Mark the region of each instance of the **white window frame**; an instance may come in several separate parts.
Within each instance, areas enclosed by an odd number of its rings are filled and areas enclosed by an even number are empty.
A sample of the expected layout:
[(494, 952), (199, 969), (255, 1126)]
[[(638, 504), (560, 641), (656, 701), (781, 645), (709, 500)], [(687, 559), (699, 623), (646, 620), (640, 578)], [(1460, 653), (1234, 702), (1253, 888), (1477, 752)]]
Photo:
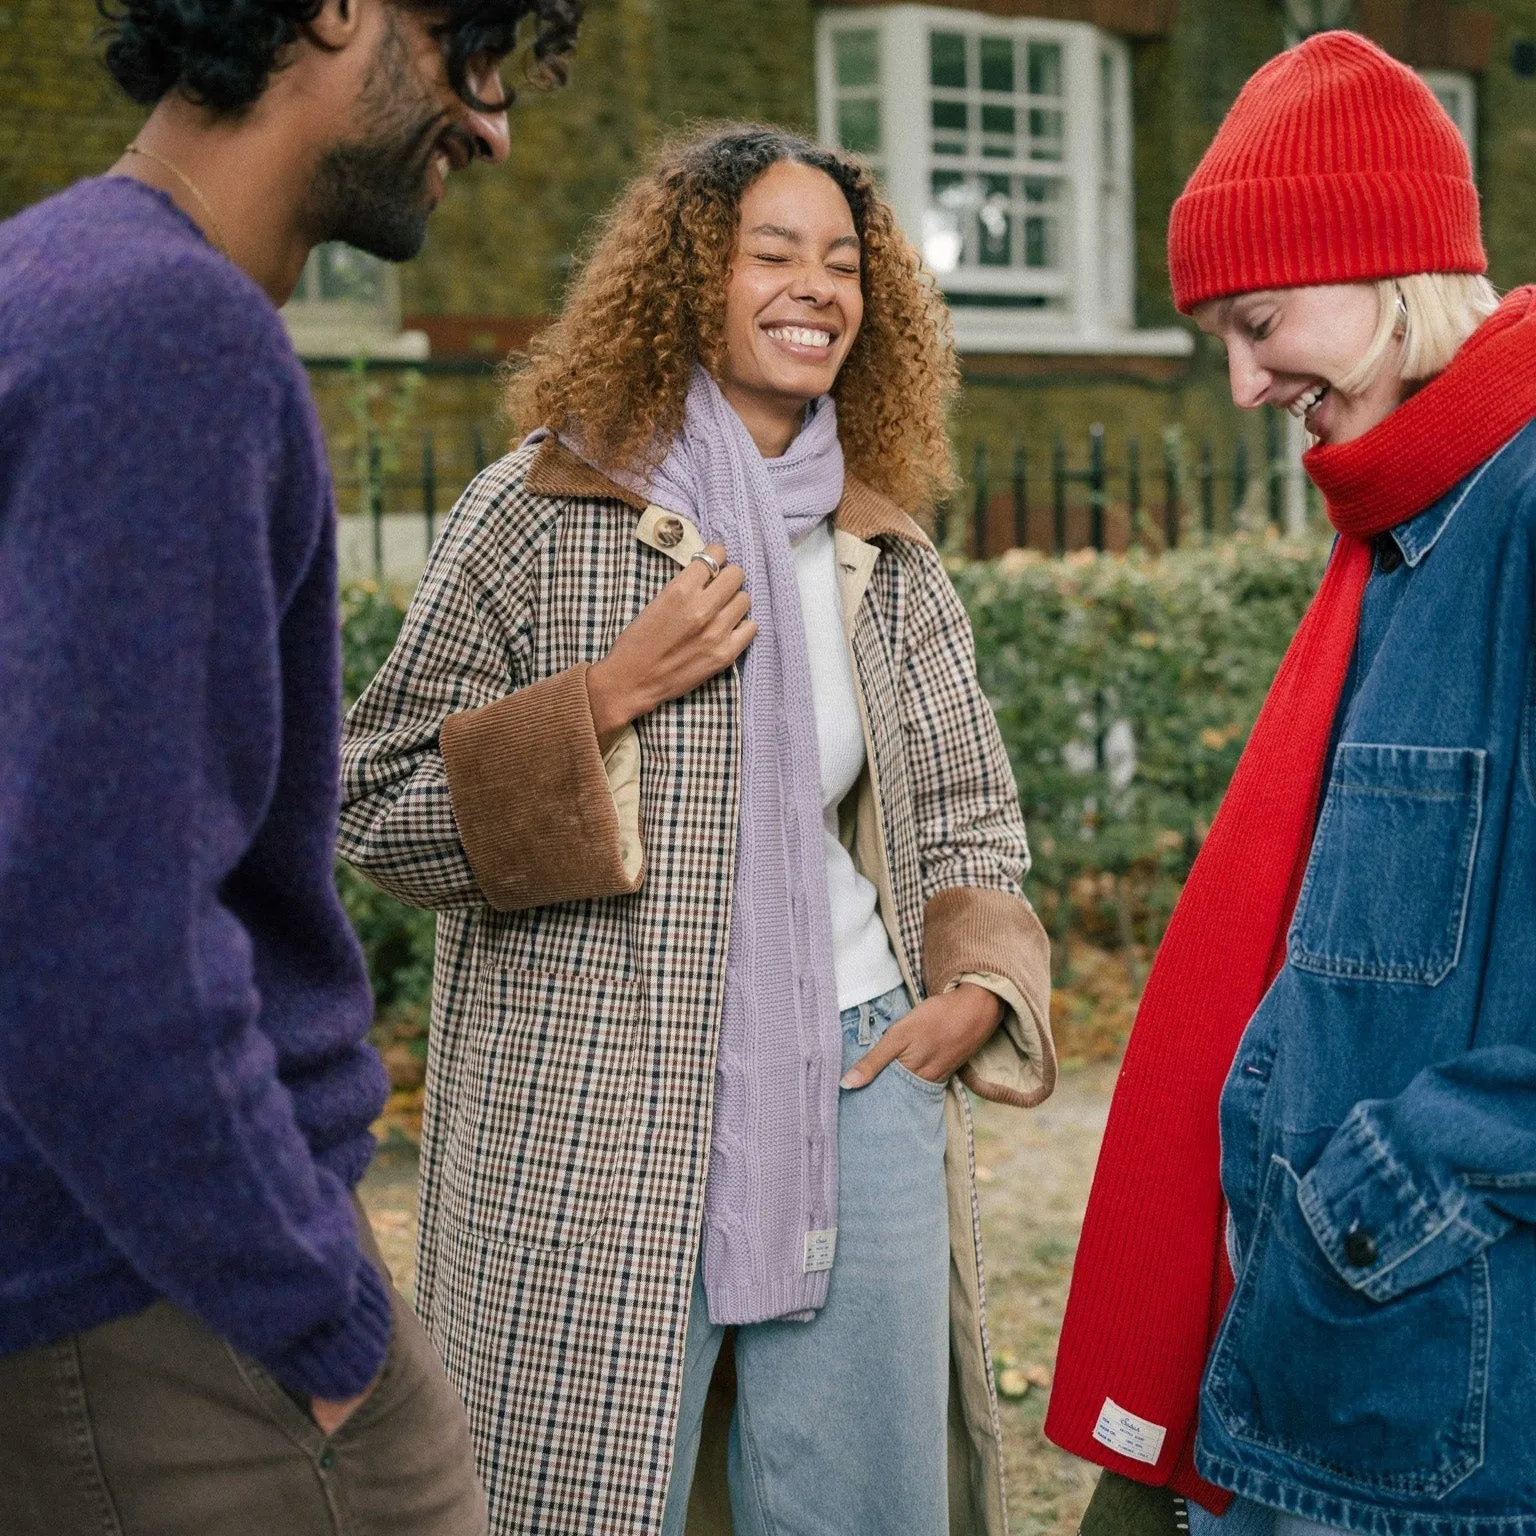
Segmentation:
[[(882, 143), (869, 158), (909, 238), (922, 250), (925, 231), (933, 237), (931, 175), (949, 168), (986, 175), (989, 162), (934, 154), (932, 143), (929, 39), (935, 30), (1060, 45), (1062, 62), (1063, 158), (1058, 161), (997, 160), (996, 173), (1018, 177), (1036, 174), (1064, 179), (1060, 266), (1034, 269), (958, 266), (935, 274), (950, 297), (957, 345), (964, 352), (1111, 353), (1188, 355), (1193, 341), (1183, 328), (1136, 331), (1134, 324), (1135, 237), (1132, 168), (1129, 47), (1124, 40), (1085, 23), (1005, 17), (925, 4), (824, 8), (817, 21), (818, 131), (824, 143), (837, 144), (839, 96), (876, 96)], [(836, 77), (835, 35), (859, 30), (877, 34), (878, 88), (839, 89)], [(1027, 296), (1051, 307), (1016, 307)], [(988, 305), (989, 292), (1016, 302)]]
[(1475, 174), (1477, 162), (1477, 94), (1475, 77), (1469, 72), (1445, 69), (1422, 69), (1419, 73), (1436, 97), (1445, 108), (1463, 137)]
[(393, 265), (351, 250), (348, 257), (371, 265), (378, 296), (374, 302), (319, 298), (321, 263), (327, 259), (327, 247), (318, 247), (311, 252), (292, 297), (280, 312), (298, 353), (304, 358), (354, 358), (360, 356), (417, 361), (429, 356), (429, 339), (424, 331), (402, 329), (398, 270)]

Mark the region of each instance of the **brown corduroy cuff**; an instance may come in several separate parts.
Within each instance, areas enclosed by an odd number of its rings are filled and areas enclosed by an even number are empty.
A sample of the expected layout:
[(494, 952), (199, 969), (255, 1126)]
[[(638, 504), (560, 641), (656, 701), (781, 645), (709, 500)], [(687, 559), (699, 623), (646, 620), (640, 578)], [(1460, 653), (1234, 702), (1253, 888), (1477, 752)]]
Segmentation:
[(644, 857), (637, 838), (624, 836), (619, 809), (599, 746), (586, 689), (586, 663), (524, 687), (488, 706), (447, 716), (440, 730), (440, 744), (456, 823), (468, 860), (491, 907), (506, 911), (634, 893), (644, 881)]
[(1055, 1086), (1057, 1067), (1049, 1020), (1050, 979), (1048, 938), (1031, 906), (1017, 894), (982, 887), (951, 887), (932, 897), (924, 911), (924, 980), (929, 996), (938, 995), (965, 980), (978, 980), (1000, 994), (1007, 1006), (1003, 1021), (995, 1035), (960, 1070), (961, 1081), (980, 1097), (1020, 1107), (1032, 1107), (1047, 1098)]

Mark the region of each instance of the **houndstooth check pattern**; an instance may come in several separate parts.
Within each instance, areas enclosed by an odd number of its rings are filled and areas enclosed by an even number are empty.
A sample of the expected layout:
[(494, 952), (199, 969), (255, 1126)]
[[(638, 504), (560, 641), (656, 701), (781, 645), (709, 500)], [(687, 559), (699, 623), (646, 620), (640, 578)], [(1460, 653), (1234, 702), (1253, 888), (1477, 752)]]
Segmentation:
[[(677, 568), (634, 536), (636, 512), (617, 498), (537, 496), (523, 487), (534, 449), (493, 464), (466, 492), (444, 529), (390, 659), (349, 716), (344, 753), (343, 855), (401, 900), (440, 911), (422, 1152), (420, 1310), (468, 1407), (497, 1536), (638, 1536), (658, 1530), (670, 1469), (688, 1302), (700, 1236), (735, 845), (738, 714), (734, 672), (639, 720), (647, 880), (635, 895), (506, 913), (486, 905), (458, 839), (437, 737), (445, 715), (485, 705), (528, 683), (601, 656)], [(1009, 767), (974, 673), (965, 614), (929, 545), (887, 538), (855, 630), (854, 653), (869, 706), (902, 939), (914, 962), (920, 955), (923, 902), (949, 884), (987, 885), (1016, 892), (1027, 858)]]

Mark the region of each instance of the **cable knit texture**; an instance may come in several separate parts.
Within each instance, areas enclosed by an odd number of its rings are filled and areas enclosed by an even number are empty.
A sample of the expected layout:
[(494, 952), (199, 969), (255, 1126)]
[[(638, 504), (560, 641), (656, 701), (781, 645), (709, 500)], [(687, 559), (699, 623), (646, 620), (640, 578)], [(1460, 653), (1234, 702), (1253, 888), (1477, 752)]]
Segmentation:
[(704, 1233), (704, 1273), (711, 1320), (720, 1325), (811, 1315), (826, 1301), (828, 1270), (806, 1271), (806, 1234), (835, 1228), (837, 1207), (836, 1123), (841, 1046), (822, 824), (821, 782), (810, 662), (791, 543), (834, 512), (843, 493), (844, 467), (833, 400), (825, 396), (811, 405), (804, 426), (784, 456), (766, 460), (710, 375), (699, 367), (689, 390), (684, 427), (648, 486), (653, 501), (690, 518), (744, 568), (759, 633), (740, 664), (743, 727), (737, 856), (714, 1105)]
[(383, 1362), (392, 1321), (384, 1282), (360, 1249), (350, 1192), (367, 1165), (387, 1083), (366, 1037), (372, 1013), (363, 959), (333, 885), (341, 693), (334, 534), (327, 459), (304, 374), (270, 301), (162, 194), (123, 177), (86, 182), (0, 226), (0, 752), (0, 1355), (171, 1299), (302, 1394), (336, 1398), (362, 1390)]
[[(1307, 455), (1341, 535), (1322, 585), (1287, 652), (1167, 930), (1146, 988), (1115, 1092), (1073, 1275), (1045, 1432), (1061, 1447), (1143, 1482), (1168, 1484), (1214, 1511), (1224, 1509), (1231, 1496), (1200, 1478), (1193, 1461), (1197, 1399), (1204, 1364), (1233, 1287), (1224, 1246), (1218, 1114), (1221, 1092), (1248, 1020), (1284, 962), (1287, 931), (1309, 855), (1329, 738), (1351, 658), (1372, 557), (1370, 538), (1424, 511), (1536, 417), (1536, 288), (1514, 291), (1434, 382), (1362, 438)], [(1123, 1457), (1093, 1438), (1106, 1400), (1168, 1430), (1156, 1465)]]
[(1267, 288), (1368, 280), (1426, 272), (1485, 272), (1488, 263), (1479, 232), (1479, 205), (1467, 151), (1455, 125), (1419, 76), (1358, 34), (1338, 30), (1317, 35), (1271, 59), (1247, 82), (1172, 210), (1169, 233), (1169, 264), (1175, 303), (1186, 314), (1207, 299)]

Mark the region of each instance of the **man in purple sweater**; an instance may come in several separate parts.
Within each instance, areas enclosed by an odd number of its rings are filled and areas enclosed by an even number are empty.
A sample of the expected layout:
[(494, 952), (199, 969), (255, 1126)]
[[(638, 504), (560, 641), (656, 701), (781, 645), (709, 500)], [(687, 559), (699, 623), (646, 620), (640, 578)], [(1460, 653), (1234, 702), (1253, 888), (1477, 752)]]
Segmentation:
[(388, 1286), (354, 1197), (386, 1083), (366, 1037), (371, 1008), (363, 962), (332, 885), (340, 719), (334, 532), (327, 462), (305, 378), (277, 316), (314, 243), (342, 239), (392, 261), (415, 255), (449, 172), (508, 152), (500, 64), (531, 14), (536, 60), (558, 79), (582, 0), (120, 0), (109, 6), (108, 68), (153, 113), (114, 168), (0, 225), (0, 1259), (0, 1530), (7, 1536), (323, 1536), (334, 1531), (465, 1536), (485, 1528), (463, 1413), (421, 1328)]

